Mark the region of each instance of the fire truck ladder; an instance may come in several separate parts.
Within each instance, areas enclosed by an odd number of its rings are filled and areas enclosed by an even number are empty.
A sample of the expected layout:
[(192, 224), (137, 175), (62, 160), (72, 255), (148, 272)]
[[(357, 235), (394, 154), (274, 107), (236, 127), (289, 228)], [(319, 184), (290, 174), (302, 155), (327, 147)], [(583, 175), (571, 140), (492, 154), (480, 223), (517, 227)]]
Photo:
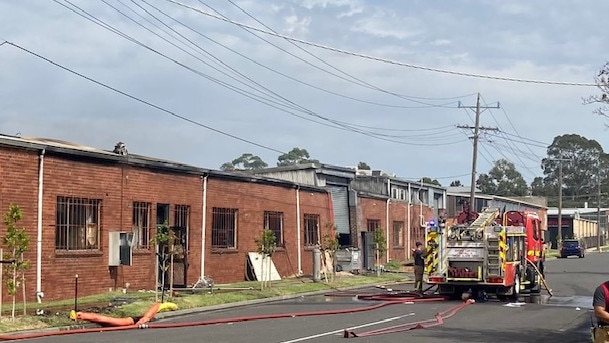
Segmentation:
[(500, 246), (498, 237), (489, 237), (487, 240), (487, 273), (488, 273), (487, 277), (500, 277), (502, 269), (500, 255)]
[(492, 222), (497, 217), (499, 213), (499, 209), (497, 208), (485, 208), (474, 221), (470, 226), (470, 227), (478, 229), (482, 229), (487, 226), (489, 226)]

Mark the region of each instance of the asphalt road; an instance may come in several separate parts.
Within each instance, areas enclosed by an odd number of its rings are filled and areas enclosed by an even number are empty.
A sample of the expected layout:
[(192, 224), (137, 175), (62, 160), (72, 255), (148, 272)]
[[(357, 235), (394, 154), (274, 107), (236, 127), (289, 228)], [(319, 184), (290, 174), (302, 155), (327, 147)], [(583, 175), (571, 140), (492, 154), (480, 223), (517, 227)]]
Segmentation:
[[(574, 258), (547, 261), (546, 274), (548, 282), (555, 295), (551, 298), (543, 297), (535, 302), (513, 307), (495, 300), (484, 303), (476, 303), (465, 307), (450, 318), (446, 319), (443, 326), (362, 337), (343, 338), (344, 329), (350, 328), (357, 334), (407, 323), (433, 319), (436, 313), (458, 306), (460, 302), (436, 302), (392, 305), (370, 310), (354, 311), (378, 304), (378, 302), (357, 300), (349, 296), (332, 297), (328, 296), (301, 297), (284, 301), (236, 307), (169, 318), (153, 323), (158, 324), (176, 323), (180, 328), (135, 330), (42, 338), (28, 341), (69, 343), (76, 342), (235, 342), (270, 343), (321, 342), (373, 342), (384, 343), (408, 341), (438, 343), (443, 342), (489, 342), (501, 340), (512, 343), (529, 342), (589, 342), (589, 329), (591, 314), (591, 296), (596, 286), (609, 278), (609, 253), (588, 253), (584, 259)], [(325, 315), (279, 318), (242, 322), (238, 319), (261, 315), (288, 314), (323, 311)], [(200, 326), (191, 325), (198, 322), (232, 317), (234, 322)], [(393, 290), (408, 290), (412, 285), (395, 285)], [(368, 293), (377, 292), (381, 290), (372, 288), (358, 291)], [(350, 313), (335, 313), (350, 310)]]

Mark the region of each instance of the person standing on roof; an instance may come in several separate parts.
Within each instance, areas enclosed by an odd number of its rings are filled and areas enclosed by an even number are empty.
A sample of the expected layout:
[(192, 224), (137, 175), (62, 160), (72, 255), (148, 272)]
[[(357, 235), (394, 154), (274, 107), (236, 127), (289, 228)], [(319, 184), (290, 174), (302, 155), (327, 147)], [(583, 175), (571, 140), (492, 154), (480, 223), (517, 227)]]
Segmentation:
[(593, 302), (594, 313), (597, 320), (597, 326), (593, 328), (593, 333), (594, 343), (609, 343), (609, 281), (606, 281), (597, 287), (594, 293)]
[(422, 249), (423, 244), (420, 242), (416, 242), (416, 247), (413, 251), (414, 263), (415, 287), (416, 292), (422, 293), (423, 278), (424, 268), (424, 262), (425, 253)]

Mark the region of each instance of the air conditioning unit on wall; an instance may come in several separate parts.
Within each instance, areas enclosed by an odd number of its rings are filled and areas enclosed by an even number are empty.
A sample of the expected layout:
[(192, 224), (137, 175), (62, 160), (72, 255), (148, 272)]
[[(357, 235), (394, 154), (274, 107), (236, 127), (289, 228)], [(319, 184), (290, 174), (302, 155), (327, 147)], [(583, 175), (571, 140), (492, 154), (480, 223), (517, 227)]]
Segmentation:
[(108, 265), (111, 266), (128, 265), (132, 265), (132, 255), (133, 233), (129, 232), (109, 232), (109, 250), (108, 248), (109, 260)]

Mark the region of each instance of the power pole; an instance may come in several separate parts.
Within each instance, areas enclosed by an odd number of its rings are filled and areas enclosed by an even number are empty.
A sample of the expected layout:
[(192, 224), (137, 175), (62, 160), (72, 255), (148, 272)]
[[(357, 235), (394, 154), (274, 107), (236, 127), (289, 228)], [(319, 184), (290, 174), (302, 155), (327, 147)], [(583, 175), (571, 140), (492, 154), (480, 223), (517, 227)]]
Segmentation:
[(597, 251), (600, 252), (601, 250), (601, 221), (600, 223), (601, 217), (601, 189), (600, 166), (600, 157), (597, 163)]
[(558, 161), (559, 166), (558, 185), (559, 190), (558, 209), (558, 217), (557, 240), (557, 248), (561, 248), (558, 246), (562, 240), (562, 190), (563, 186), (562, 182), (563, 176), (563, 170), (562, 165), (564, 161), (571, 161), (571, 159), (562, 158), (562, 152), (559, 153), (559, 158), (549, 159), (547, 160)]
[(495, 106), (488, 106), (480, 107), (480, 93), (477, 93), (477, 99), (476, 106), (462, 106), (460, 101), (457, 107), (462, 108), (475, 109), (475, 127), (468, 126), (464, 126), (458, 125), (457, 128), (465, 128), (474, 130), (473, 141), (473, 154), (472, 163), (471, 180), (470, 199), (470, 203), (468, 215), (468, 221), (474, 220), (471, 218), (469, 218), (470, 214), (475, 208), (475, 194), (476, 176), (476, 172), (478, 149), (478, 142), (480, 131), (498, 131), (498, 128), (480, 127), (480, 119), (481, 109), (485, 110), (487, 109), (494, 108), (499, 109), (499, 103)]

